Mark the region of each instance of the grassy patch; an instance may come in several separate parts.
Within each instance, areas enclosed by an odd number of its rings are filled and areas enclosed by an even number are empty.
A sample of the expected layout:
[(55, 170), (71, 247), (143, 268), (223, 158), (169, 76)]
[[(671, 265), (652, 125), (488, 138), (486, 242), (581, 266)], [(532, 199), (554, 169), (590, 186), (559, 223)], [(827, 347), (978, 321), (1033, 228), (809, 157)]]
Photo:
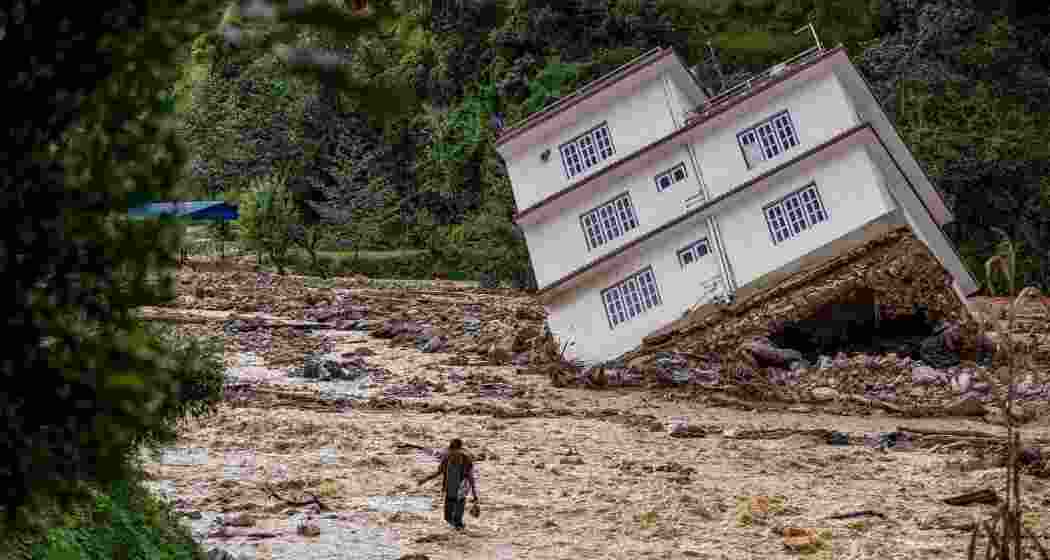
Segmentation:
[(201, 552), (186, 528), (179, 524), (169, 505), (159, 500), (138, 482), (120, 481), (103, 490), (86, 486), (81, 494), (65, 507), (53, 500), (42, 499), (31, 515), (16, 527), (1, 526), (0, 549), (4, 551), (3, 557), (18, 560), (108, 560), (116, 558), (151, 560), (196, 560)]

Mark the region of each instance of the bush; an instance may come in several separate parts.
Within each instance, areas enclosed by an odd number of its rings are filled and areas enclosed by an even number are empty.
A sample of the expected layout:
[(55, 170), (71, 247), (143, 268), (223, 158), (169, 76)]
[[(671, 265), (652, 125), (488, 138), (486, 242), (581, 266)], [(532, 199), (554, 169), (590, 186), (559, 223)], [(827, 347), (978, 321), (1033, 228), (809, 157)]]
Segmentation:
[(180, 423), (187, 419), (199, 418), (214, 413), (222, 401), (225, 366), (222, 359), (223, 353), (222, 339), (218, 337), (198, 337), (181, 333), (169, 325), (148, 322), (144, 327), (168, 350), (170, 358), (165, 365), (177, 387), (176, 398), (166, 401), (155, 413), (161, 420), (157, 427), (141, 436), (136, 442), (156, 446), (167, 444), (175, 440)]
[(196, 560), (202, 552), (186, 528), (181, 525), (170, 506), (152, 495), (143, 485), (139, 477), (129, 481), (116, 481), (103, 491), (92, 489), (83, 493), (72, 508), (64, 509), (60, 519), (50, 519), (51, 528), (28, 537), (35, 541), (30, 547), (21, 547), (19, 558), (29, 560), (108, 560), (116, 558), (151, 560)]

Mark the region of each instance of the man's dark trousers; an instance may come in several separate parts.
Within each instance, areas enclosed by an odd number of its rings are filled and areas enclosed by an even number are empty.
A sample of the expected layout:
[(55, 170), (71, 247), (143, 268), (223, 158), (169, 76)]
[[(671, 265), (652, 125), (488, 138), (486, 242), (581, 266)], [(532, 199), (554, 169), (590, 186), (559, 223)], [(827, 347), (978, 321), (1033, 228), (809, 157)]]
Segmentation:
[(446, 497), (444, 513), (445, 520), (451, 525), (456, 528), (463, 528), (464, 524), (463, 520), (466, 498), (459, 499), (451, 497)]

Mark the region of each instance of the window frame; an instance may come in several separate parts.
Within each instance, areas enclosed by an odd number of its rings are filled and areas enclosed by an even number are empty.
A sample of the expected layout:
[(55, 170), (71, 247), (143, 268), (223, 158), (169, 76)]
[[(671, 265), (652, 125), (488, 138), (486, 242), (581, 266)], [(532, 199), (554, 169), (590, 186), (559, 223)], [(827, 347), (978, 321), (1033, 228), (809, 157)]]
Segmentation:
[[(600, 296), (610, 329), (611, 330), (644, 314), (663, 303), (662, 297), (651, 264), (601, 291)], [(610, 293), (616, 293), (616, 298), (615, 302), (606, 295)], [(614, 302), (618, 307), (611, 307)]]
[[(762, 162), (778, 157), (788, 151), (799, 146), (801, 142), (798, 133), (798, 129), (788, 109), (784, 109), (737, 133), (736, 137), (739, 149), (748, 170), (752, 169)], [(752, 161), (745, 146), (757, 146), (757, 159)], [(768, 147), (764, 141), (770, 139), (773, 145)], [(775, 153), (769, 153), (771, 148), (776, 149)], [(789, 146), (785, 139), (793, 142)], [(750, 139), (749, 143), (744, 141)]]
[[(830, 221), (830, 215), (814, 180), (804, 186), (774, 201), (763, 206), (762, 211), (772, 243), (776, 246), (798, 236), (804, 231), (809, 230), (820, 223)], [(787, 233), (782, 239), (778, 240), (774, 225), (771, 221), (769, 211), (776, 207), (781, 213), (780, 218), (783, 224), (783, 230)], [(786, 203), (791, 200), (797, 200), (798, 205), (789, 209)], [(814, 221), (811, 214), (823, 213), (822, 219)], [(790, 210), (798, 210), (797, 216), (800, 220), (794, 220)], [(796, 231), (794, 226), (800, 221), (804, 225)], [(814, 194), (813, 199), (806, 200), (805, 195), (810, 193)], [(811, 206), (815, 200), (817, 208)]]
[[(588, 252), (605, 245), (613, 240), (621, 238), (631, 231), (638, 228), (640, 224), (638, 213), (628, 190), (579, 215), (578, 220), (585, 239)], [(588, 217), (592, 219), (594, 228), (600, 235), (598, 244), (592, 244), (587, 222)], [(616, 236), (609, 236), (607, 230), (602, 228), (605, 225), (615, 226), (610, 228), (615, 232)], [(629, 212), (627, 218), (633, 219), (633, 225), (624, 219), (624, 212)], [(626, 205), (618, 205), (617, 203), (626, 199)], [(603, 214), (602, 209), (612, 209)]]
[[(680, 266), (683, 270), (688, 265), (698, 262), (703, 257), (711, 254), (710, 245), (708, 237), (704, 237), (690, 243), (676, 252)], [(694, 260), (688, 263), (684, 262), (682, 258), (686, 254), (692, 255)], [(704, 254), (697, 254), (696, 248), (700, 247), (704, 247)]]
[[(675, 184), (683, 182), (690, 177), (684, 161), (681, 161), (673, 166), (658, 174), (654, 178), (657, 192), (663, 192), (671, 189)], [(669, 178), (670, 183), (665, 187), (661, 187), (660, 179), (665, 177)], [(674, 178), (675, 171), (680, 171), (682, 172), (682, 179), (677, 179)]]
[[(616, 151), (608, 121), (603, 122), (559, 145), (558, 150), (564, 172), (568, 180), (572, 180), (584, 174), (615, 155)], [(607, 142), (608, 154), (599, 158), (605, 151), (601, 144), (601, 138), (595, 133), (604, 130), (604, 138)], [(577, 163), (581, 168), (576, 174), (571, 172), (570, 158), (577, 158)], [(587, 148), (593, 148), (593, 153), (589, 154), (593, 157), (593, 163), (585, 166), (588, 160)], [(566, 147), (572, 147), (573, 151), (572, 155), (567, 155)], [(580, 142), (585, 139), (589, 141), (587, 146), (583, 146)]]

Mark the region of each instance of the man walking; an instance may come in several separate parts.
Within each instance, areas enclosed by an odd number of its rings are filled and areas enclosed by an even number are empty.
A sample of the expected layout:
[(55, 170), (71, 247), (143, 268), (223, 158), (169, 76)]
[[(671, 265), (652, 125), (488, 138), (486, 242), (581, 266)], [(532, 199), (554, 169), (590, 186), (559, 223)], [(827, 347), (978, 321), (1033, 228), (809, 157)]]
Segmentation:
[(442, 476), (442, 492), (445, 497), (444, 516), (446, 521), (454, 528), (458, 530), (464, 530), (463, 518), (468, 487), (476, 504), (478, 499), (473, 460), (462, 448), (462, 442), (459, 438), (451, 439), (448, 449), (441, 453), (442, 459), (437, 472), (419, 481), (419, 486), (438, 476)]

